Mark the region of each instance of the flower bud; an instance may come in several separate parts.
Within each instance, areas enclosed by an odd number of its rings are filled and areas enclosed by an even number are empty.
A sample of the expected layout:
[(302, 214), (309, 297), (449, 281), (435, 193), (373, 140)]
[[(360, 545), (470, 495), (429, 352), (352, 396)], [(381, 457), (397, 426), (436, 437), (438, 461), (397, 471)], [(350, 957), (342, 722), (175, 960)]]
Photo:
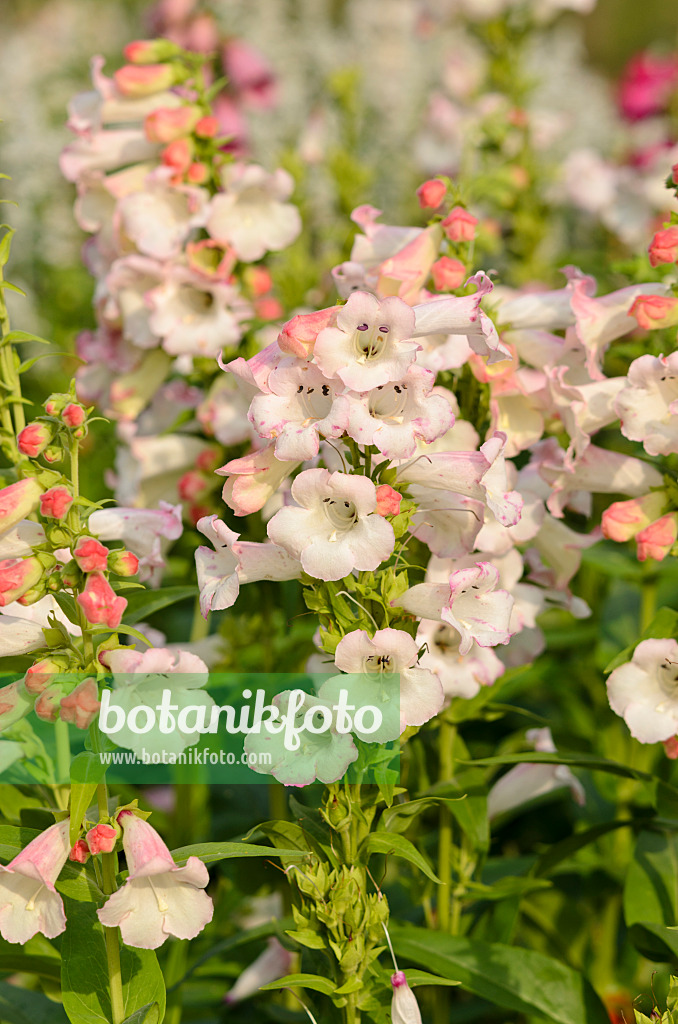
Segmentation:
[(169, 108), (161, 107), (148, 114), (144, 123), (145, 134), (149, 141), (167, 144), (190, 134), (200, 119), (200, 113), (199, 108), (187, 105), (175, 108)]
[(123, 577), (130, 577), (137, 574), (139, 566), (139, 559), (132, 551), (122, 549), (109, 552), (107, 563), (108, 569), (117, 575)]
[(188, 470), (180, 479), (178, 483), (178, 492), (179, 496), (182, 500), (195, 501), (205, 495), (209, 490), (209, 483), (203, 475), (195, 470)]
[(209, 174), (209, 169), (206, 164), (199, 162), (192, 162), (186, 171), (186, 180), (190, 183), (196, 185), (200, 185), (207, 181)]
[(77, 602), (84, 611), (89, 623), (94, 624), (103, 624), (114, 630), (120, 623), (127, 604), (127, 600), (116, 595), (105, 577), (99, 572), (93, 572), (88, 575), (85, 589), (77, 598)]
[(400, 510), (400, 504), (402, 500), (402, 495), (387, 484), (382, 484), (376, 488), (377, 505), (376, 512), (382, 516), (397, 515)]
[(475, 230), (478, 220), (464, 208), (456, 205), (442, 222), (442, 227), (449, 239), (454, 242), (471, 241), (475, 236)]
[(70, 723), (81, 729), (87, 729), (95, 719), (100, 709), (98, 687), (95, 678), (88, 678), (82, 682), (69, 694), (61, 699), (60, 708), (60, 719)]
[(184, 174), (188, 169), (193, 161), (193, 146), (192, 141), (186, 138), (180, 138), (168, 144), (162, 152), (161, 157), (163, 164), (171, 168), (179, 174)]
[(35, 555), (24, 558), (12, 558), (0, 560), (0, 607), (4, 607), (11, 602), (16, 600), (36, 585), (43, 575), (43, 567)]
[(73, 496), (67, 487), (59, 485), (44, 492), (40, 497), (40, 515), (46, 518), (63, 519), (73, 503)]
[(132, 65), (144, 65), (153, 64), (172, 59), (181, 53), (181, 47), (167, 39), (159, 38), (151, 40), (138, 40), (131, 42), (124, 47), (123, 53), (126, 60)]
[(34, 421), (26, 426), (19, 434), (17, 438), (17, 444), (20, 452), (25, 455), (31, 458), (35, 458), (43, 452), (49, 444), (53, 436), (53, 430), (50, 425), (38, 421)]
[(58, 718), (60, 702), (63, 695), (63, 687), (59, 684), (53, 683), (44, 689), (42, 693), (36, 698), (34, 709), (37, 716), (42, 720), (49, 722), (55, 722)]
[(34, 698), (25, 691), (21, 681), (17, 681), (0, 688), (0, 733), (24, 717), (33, 707)]
[(55, 464), (61, 462), (63, 459), (63, 449), (57, 445), (49, 445), (43, 453), (43, 459), (50, 464)]
[(444, 182), (439, 179), (429, 179), (422, 184), (416, 191), (420, 206), (423, 210), (429, 208), (434, 209), (440, 206), (447, 192), (447, 187)]
[(78, 540), (75, 550), (73, 552), (73, 557), (80, 570), (86, 573), (95, 572), (95, 571), (102, 572), (106, 570), (109, 552), (108, 548), (93, 538), (89, 537), (83, 537)]
[(422, 1024), (421, 1014), (415, 997), (407, 982), (404, 972), (396, 971), (391, 978), (391, 982), (393, 989), (393, 995), (391, 1009), (392, 1024)]
[(82, 574), (76, 562), (72, 558), (63, 568), (60, 573), (63, 586), (70, 588), (74, 588), (80, 585), (82, 581)]
[(467, 277), (467, 271), (465, 266), (461, 261), (444, 256), (434, 262), (431, 268), (431, 273), (435, 287), (439, 291), (449, 291), (457, 289), (463, 284)]
[(25, 690), (29, 693), (35, 695), (42, 693), (47, 686), (51, 684), (53, 676), (66, 670), (68, 666), (68, 659), (56, 656), (42, 659), (27, 669), (23, 682)]
[(152, 63), (143, 65), (133, 64), (126, 65), (115, 71), (113, 77), (117, 88), (125, 97), (136, 98), (144, 97), (170, 88), (178, 82), (182, 76), (177, 74), (173, 65)]
[(22, 596), (17, 599), (17, 603), (25, 607), (35, 604), (43, 598), (47, 592), (47, 581), (41, 580), (37, 585), (28, 589)]
[(602, 513), (602, 531), (605, 537), (617, 542), (624, 542), (634, 537), (642, 530), (660, 517), (667, 502), (665, 491), (654, 491), (641, 497), (613, 503)]
[(628, 312), (628, 316), (634, 316), (638, 322), (639, 326), (647, 330), (651, 330), (673, 326), (678, 323), (678, 297), (672, 296), (650, 295), (640, 295), (635, 299)]
[(656, 232), (652, 240), (648, 249), (650, 265), (655, 267), (661, 264), (670, 263), (674, 263), (678, 258), (678, 226), (671, 226), (668, 228)]
[(23, 519), (28, 517), (38, 506), (42, 488), (34, 478), (27, 478), (0, 489), (0, 534), (8, 531)]
[(194, 131), (199, 138), (211, 138), (217, 135), (219, 128), (219, 122), (217, 118), (208, 114), (200, 119), (195, 126)]
[(86, 840), (89, 850), (93, 854), (103, 854), (113, 852), (119, 835), (122, 831), (119, 826), (115, 827), (109, 824), (101, 823), (95, 826), (86, 833)]
[(69, 860), (82, 864), (86, 863), (90, 855), (90, 851), (87, 844), (84, 839), (79, 839), (72, 848), (69, 854)]
[(81, 405), (74, 403), (69, 403), (63, 410), (61, 417), (64, 423), (70, 428), (76, 428), (81, 426), (84, 422), (86, 418), (86, 411)]
[(45, 403), (45, 410), (48, 415), (57, 417), (59, 415), (67, 402), (68, 396), (60, 394), (53, 394)]
[(674, 736), (664, 741), (662, 741), (667, 758), (674, 760), (678, 759), (678, 736)]
[(678, 512), (671, 512), (656, 520), (642, 530), (636, 536), (638, 561), (645, 561), (648, 557), (659, 561), (663, 560), (676, 543), (678, 536)]

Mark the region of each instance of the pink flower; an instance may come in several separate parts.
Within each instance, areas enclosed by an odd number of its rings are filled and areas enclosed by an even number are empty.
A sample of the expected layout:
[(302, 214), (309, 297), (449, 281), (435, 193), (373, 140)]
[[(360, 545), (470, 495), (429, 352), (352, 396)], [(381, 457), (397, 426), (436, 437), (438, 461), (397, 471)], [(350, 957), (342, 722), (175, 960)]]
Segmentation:
[(117, 70), (113, 76), (116, 87), (123, 96), (136, 98), (143, 97), (168, 89), (175, 84), (176, 76), (174, 68), (168, 64), (145, 64), (143, 65), (126, 65)]
[(81, 729), (87, 729), (96, 718), (100, 708), (98, 687), (95, 678), (89, 678), (80, 683), (72, 692), (61, 699), (60, 706), (60, 716), (61, 720), (68, 722)]
[(90, 851), (93, 855), (110, 853), (114, 850), (119, 832), (112, 825), (100, 823), (89, 830), (86, 835), (86, 843)]
[(354, 292), (337, 314), (336, 326), (323, 329), (315, 340), (314, 357), (322, 372), (329, 377), (338, 376), (345, 385), (359, 392), (364, 392), (402, 377), (415, 358), (419, 345), (410, 339), (415, 327), (414, 314), (410, 306), (395, 296), (380, 301), (372, 295), (362, 292)]
[(0, 536), (8, 532), (22, 520), (28, 517), (38, 506), (42, 488), (35, 478), (26, 478), (0, 489)]
[(328, 326), (333, 325), (340, 307), (333, 306), (311, 313), (298, 314), (285, 324), (277, 339), (281, 352), (303, 359), (307, 359), (312, 355), (316, 339), (321, 331)]
[(203, 890), (208, 883), (209, 877), (206, 867), (197, 857), (191, 856), (183, 868), (176, 865), (167, 847), (153, 827), (131, 812), (123, 810), (117, 818), (123, 829), (123, 845), (129, 871), (127, 881), (106, 903), (97, 913), (100, 921), (106, 927), (120, 927), (124, 944), (141, 948), (155, 949), (162, 945), (170, 935), (184, 939), (191, 939), (198, 935), (214, 915), (212, 901)]
[(670, 553), (678, 538), (678, 512), (670, 512), (650, 524), (636, 534), (637, 556), (639, 561), (644, 561), (648, 558), (652, 558), (658, 561), (662, 560)]
[(392, 1024), (422, 1024), (421, 1015), (415, 995), (409, 986), (404, 971), (396, 971), (391, 978), (393, 993), (391, 1007), (391, 1016)]
[(269, 175), (260, 166), (235, 163), (226, 166), (223, 172), (224, 191), (214, 196), (210, 204), (207, 227), (210, 236), (223, 245), (231, 245), (241, 260), (251, 262), (260, 259), (268, 251), (279, 251), (292, 243), (301, 231), (301, 221), (297, 207), (285, 201), (291, 196), (294, 185), (291, 176), (281, 168)]
[(130, 63), (146, 65), (168, 60), (177, 55), (178, 51), (177, 45), (168, 39), (160, 38), (148, 40), (136, 40), (126, 45), (123, 50), (124, 56)]
[(102, 624), (114, 630), (120, 623), (128, 601), (124, 598), (116, 596), (105, 576), (100, 572), (94, 572), (88, 575), (84, 591), (77, 596), (77, 602), (84, 611), (89, 623), (94, 624)]
[(641, 295), (634, 301), (629, 310), (629, 315), (635, 317), (640, 327), (649, 330), (672, 326), (678, 323), (678, 297), (657, 295)]
[(602, 513), (602, 530), (605, 537), (614, 541), (623, 542), (633, 538), (652, 523), (659, 518), (666, 504), (666, 494), (662, 491), (655, 491), (641, 497), (613, 503)]
[(626, 68), (620, 85), (619, 102), (623, 115), (634, 122), (663, 112), (667, 109), (672, 95), (678, 86), (678, 58), (672, 54), (664, 57), (648, 52), (642, 52), (633, 56)]
[(54, 884), (69, 855), (69, 821), (66, 819), (51, 826), (34, 839), (6, 866), (0, 865), (0, 933), (7, 942), (24, 944), (39, 932), (49, 938), (54, 938), (65, 930), (66, 921), (62, 899), (56, 891)]
[(188, 355), (218, 357), (225, 346), (237, 343), (243, 334), (241, 324), (251, 313), (251, 308), (235, 285), (217, 280), (211, 280), (179, 264), (168, 269), (165, 281), (147, 293), (145, 301), (150, 309), (148, 324), (153, 334), (162, 339), (163, 348), (171, 355)]
[(67, 487), (59, 485), (55, 487), (51, 488), (40, 495), (40, 515), (46, 518), (63, 519), (71, 506), (73, 502), (73, 497)]
[(70, 851), (68, 859), (74, 862), (82, 864), (86, 863), (90, 855), (89, 849), (85, 840), (79, 839), (75, 844)]
[(464, 208), (456, 206), (452, 210), (442, 222), (442, 226), (448, 238), (454, 242), (464, 242), (473, 240), (475, 236), (475, 230), (478, 220)]
[(428, 620), (421, 620), (416, 639), (419, 647), (426, 645), (426, 651), (422, 656), (420, 662), (421, 666), (430, 670), (440, 679), (446, 701), (456, 697), (467, 699), (474, 697), (482, 686), (490, 686), (505, 672), (505, 667), (491, 648), (480, 647), (474, 640), (470, 651), (465, 655), (460, 654), (461, 637), (458, 632), (446, 623)]
[(678, 439), (678, 351), (666, 356), (657, 357), (647, 354), (633, 361), (629, 369), (625, 386), (620, 392), (615, 402), (615, 410), (621, 421), (621, 434), (632, 440), (641, 441), (649, 455), (667, 455), (676, 450)]
[(122, 128), (90, 132), (78, 138), (62, 151), (59, 162), (62, 174), (70, 182), (76, 182), (89, 172), (94, 171), (109, 172), (126, 166), (157, 158), (157, 145), (148, 141), (142, 130), (135, 128)]
[(657, 231), (654, 236), (651, 242), (648, 250), (649, 254), (650, 264), (654, 267), (664, 263), (675, 263), (678, 259), (678, 226), (671, 226), (671, 227)]
[(62, 685), (55, 683), (45, 688), (35, 701), (34, 710), (37, 717), (44, 721), (51, 722), (56, 722), (59, 716), (60, 703), (64, 693)]
[(149, 141), (166, 144), (190, 134), (200, 121), (200, 109), (194, 106), (185, 105), (178, 107), (164, 107), (156, 108), (147, 115), (144, 122), (144, 130)]
[(84, 537), (79, 540), (73, 553), (73, 556), (78, 566), (83, 572), (87, 573), (95, 571), (102, 572), (107, 569), (107, 562), (109, 553), (108, 549), (98, 541), (91, 538)]
[(268, 523), (268, 536), (300, 560), (304, 571), (317, 578), (328, 580), (339, 580), (355, 569), (371, 571), (375, 569), (391, 555), (395, 541), (392, 525), (377, 513), (376, 486), (367, 478), (319, 469), (309, 469), (298, 475), (291, 486), (291, 496), (298, 505), (281, 508)]
[(23, 682), (23, 686), (27, 692), (33, 695), (40, 694), (51, 682), (54, 675), (65, 671), (68, 664), (66, 660), (50, 658), (48, 657), (36, 662), (27, 669)]
[(512, 632), (508, 627), (514, 600), (507, 591), (496, 589), (500, 576), (495, 566), (487, 562), (477, 562), (473, 567), (457, 570), (450, 575), (448, 584), (422, 583), (414, 586), (393, 603), (419, 617), (447, 622), (458, 632), (461, 638), (459, 653), (465, 656), (471, 649), (474, 640), (480, 647), (490, 647), (509, 642)]
[(35, 458), (42, 453), (52, 440), (53, 432), (51, 426), (37, 421), (29, 424), (21, 430), (17, 438), (17, 445), (21, 453), (26, 455), (31, 458)]
[(86, 418), (86, 413), (84, 408), (80, 405), (73, 403), (68, 403), (64, 408), (61, 415), (63, 422), (70, 428), (76, 428), (82, 425)]
[(228, 477), (223, 487), (222, 496), (225, 503), (239, 516), (248, 515), (263, 508), (266, 503), (275, 493), (281, 484), (297, 467), (298, 463), (277, 460), (273, 444), (228, 462), (217, 473)]
[(416, 193), (421, 208), (425, 209), (429, 208), (434, 209), (440, 206), (447, 192), (447, 187), (445, 183), (439, 179), (429, 179), (417, 188)]
[(285, 949), (275, 937), (270, 937), (266, 949), (239, 976), (233, 986), (224, 997), (223, 1002), (229, 1006), (248, 998), (257, 993), (261, 986), (284, 976), (289, 972), (293, 959), (293, 955)]
[(376, 510), (379, 515), (386, 516), (394, 516), (399, 514), (402, 495), (387, 484), (383, 484), (376, 487), (377, 506)]
[(164, 566), (162, 547), (163, 540), (177, 540), (183, 532), (180, 504), (175, 506), (161, 500), (158, 509), (147, 509), (122, 506), (97, 510), (88, 518), (88, 529), (103, 541), (122, 541), (139, 559), (140, 580), (153, 579), (155, 572)]
[(276, 83), (274, 71), (270, 64), (257, 49), (238, 39), (232, 38), (226, 42), (222, 54), (222, 63), (230, 85), (235, 89), (243, 101), (261, 109), (270, 108), (275, 104), (276, 92)]
[(459, 260), (444, 256), (434, 263), (431, 268), (431, 272), (436, 290), (441, 291), (451, 291), (461, 287), (467, 277), (467, 272), (464, 264)]
[(36, 557), (30, 556), (26, 558), (7, 558), (0, 560), (0, 607), (4, 607), (22, 596), (39, 582), (43, 575), (43, 567)]

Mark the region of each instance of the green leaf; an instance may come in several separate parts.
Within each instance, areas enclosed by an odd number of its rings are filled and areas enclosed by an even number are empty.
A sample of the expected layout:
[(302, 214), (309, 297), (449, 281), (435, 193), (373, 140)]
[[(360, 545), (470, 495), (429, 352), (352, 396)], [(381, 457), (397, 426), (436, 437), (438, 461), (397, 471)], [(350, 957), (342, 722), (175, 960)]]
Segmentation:
[(317, 975), (307, 974), (293, 974), (261, 986), (259, 991), (275, 990), (288, 987), (303, 987), (323, 994), (330, 997), (335, 990), (335, 984), (329, 979)]
[(480, 850), (485, 850), (489, 847), (490, 837), (487, 809), (487, 789), (483, 773), (476, 769), (471, 769), (462, 772), (449, 782), (432, 787), (430, 794), (457, 799), (449, 799), (449, 809), (474, 846)]
[(28, 990), (2, 981), (0, 985), (0, 1020), (5, 1024), (68, 1024), (68, 1020), (62, 1008), (40, 992)]
[(83, 819), (96, 793), (97, 783), (79, 783), (71, 782), (71, 795), (69, 833), (69, 843), (72, 848), (78, 839), (83, 823)]
[(0, 971), (11, 973), (21, 973), (32, 974), (38, 977), (49, 979), (53, 981), (60, 981), (60, 961), (58, 957), (44, 957), (27, 955), (19, 951), (8, 953), (0, 953)]
[(2, 226), (7, 229), (0, 240), (0, 266), (5, 266), (9, 258), (12, 240), (16, 230), (6, 225)]
[(626, 923), (630, 930), (630, 937), (639, 950), (650, 959), (664, 961), (678, 958), (678, 858), (678, 836), (667, 832), (642, 831), (638, 837), (632, 862), (627, 872), (624, 889), (624, 914)]
[[(62, 992), (64, 1008), (72, 1024), (110, 1024), (111, 1012), (106, 949), (103, 928), (97, 919), (95, 903), (78, 903), (67, 899), (66, 911), (68, 924), (62, 940)], [(126, 1018), (156, 1002), (159, 1006), (158, 1019), (164, 1014), (165, 992), (163, 977), (154, 951), (123, 946), (120, 952), (124, 1010)]]
[(650, 623), (637, 640), (623, 650), (605, 667), (604, 672), (609, 673), (632, 658), (633, 652), (641, 640), (651, 638), (678, 638), (678, 612), (668, 607), (662, 607), (657, 612)]
[(71, 353), (65, 352), (48, 352), (22, 361), (17, 369), (18, 374), (22, 374), (28, 370), (39, 361), (48, 358), (60, 357), (73, 358)]
[(455, 937), (421, 928), (394, 926), (389, 930), (398, 957), (422, 964), (443, 976), (459, 982), (468, 990), (496, 1005), (517, 1013), (548, 1018), (558, 1024), (609, 1024), (608, 1012), (588, 981), (579, 973), (551, 958), (531, 950), (494, 943), (479, 942), (463, 937)]
[(464, 799), (464, 797), (450, 798), (434, 795), (436, 796), (428, 796), (398, 804), (394, 804), (383, 813), (380, 823), (382, 829), (390, 833), (403, 833), (411, 826), (422, 812), (436, 806), (446, 806), (451, 809), (451, 804)]
[(535, 864), (532, 874), (538, 877), (548, 874), (564, 861), (575, 855), (578, 851), (589, 845), (605, 834), (623, 827), (633, 826), (635, 822), (631, 819), (622, 820), (602, 823), (568, 837), (561, 841), (550, 846)]
[(123, 1024), (158, 1024), (160, 1017), (160, 1009), (157, 1002), (147, 1004), (129, 1016), (124, 1019)]
[(95, 635), (121, 633), (132, 636), (136, 639), (144, 643), (145, 647), (151, 647), (153, 646), (143, 634), (139, 631), (130, 626), (126, 626), (121, 624), (114, 629), (107, 627), (97, 627), (91, 628), (90, 632)]
[(196, 586), (176, 586), (155, 590), (146, 590), (142, 593), (135, 594), (128, 596), (128, 603), (124, 616), (124, 621), (128, 624), (133, 624), (142, 620), (160, 610), (188, 598), (195, 598), (197, 591)]
[(57, 603), (70, 622), (77, 625), (80, 621), (78, 610), (75, 600), (71, 595), (61, 591), (57, 591), (53, 595)]
[(410, 841), (401, 835), (378, 831), (370, 834), (361, 846), (360, 852), (368, 856), (375, 853), (394, 856), (405, 860), (412, 864), (425, 874), (432, 881), (440, 884), (440, 880), (434, 872), (424, 857)]
[(48, 340), (29, 332), (18, 330), (12, 330), (5, 335), (3, 341), (5, 344), (10, 343), (29, 342), (27, 341), (50, 345), (51, 344)]
[(187, 846), (172, 851), (172, 856), (177, 864), (184, 865), (190, 856), (196, 856), (208, 864), (215, 863), (221, 860), (239, 857), (249, 858), (256, 857), (275, 857), (279, 856), (299, 860), (306, 856), (308, 851), (303, 851), (288, 849), (279, 849), (240, 842), (217, 842), (213, 843), (204, 843)]
[(408, 983), (411, 988), (433, 985), (450, 987), (460, 985), (459, 981), (438, 976), (425, 971), (410, 969), (406, 969), (405, 973)]

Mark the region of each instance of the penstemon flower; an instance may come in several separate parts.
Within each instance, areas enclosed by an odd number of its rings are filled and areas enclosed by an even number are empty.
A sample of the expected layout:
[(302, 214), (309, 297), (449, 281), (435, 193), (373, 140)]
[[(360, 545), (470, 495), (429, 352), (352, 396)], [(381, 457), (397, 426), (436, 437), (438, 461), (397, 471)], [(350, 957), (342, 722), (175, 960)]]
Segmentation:
[(36, 934), (41, 933), (48, 938), (54, 938), (65, 930), (66, 924), (62, 898), (55, 890), (55, 882), (68, 857), (69, 852), (68, 835), (70, 822), (66, 819), (51, 826), (33, 840), (6, 866), (0, 865), (0, 933), (7, 942), (24, 944)]

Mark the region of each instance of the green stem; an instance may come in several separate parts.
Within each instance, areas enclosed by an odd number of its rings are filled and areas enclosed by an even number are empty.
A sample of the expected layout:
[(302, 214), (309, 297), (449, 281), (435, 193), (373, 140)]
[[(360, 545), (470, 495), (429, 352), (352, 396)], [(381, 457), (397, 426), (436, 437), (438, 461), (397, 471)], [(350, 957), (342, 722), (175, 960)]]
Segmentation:
[[(172, 988), (184, 975), (186, 971), (189, 944), (187, 940), (175, 941), (170, 947), (168, 956), (164, 969), (165, 982), (168, 989)], [(180, 1024), (182, 1012), (182, 1001), (181, 986), (179, 985), (168, 994), (166, 1011), (163, 1024)]]
[(207, 618), (203, 617), (200, 606), (200, 598), (197, 594), (195, 602), (191, 629), (190, 638), (190, 643), (195, 643), (207, 637), (209, 633), (209, 622)]
[[(453, 832), (453, 819), (451, 813), (447, 807), (441, 805), (439, 817), (438, 872), (442, 883), (438, 891), (438, 928), (446, 932), (450, 930), (451, 920), (450, 912), (451, 904)], [(457, 728), (443, 717), (439, 729), (439, 779), (442, 783), (451, 781), (454, 769), (454, 744)]]
[(56, 763), (57, 781), (64, 784), (70, 780), (70, 770), (71, 756), (68, 723), (60, 719), (55, 720), (54, 727), (56, 746)]
[[(125, 1014), (121, 972), (119, 928), (104, 927), (104, 931), (107, 959), (112, 1019), (112, 1024), (122, 1024), (125, 1018)], [(103, 892), (108, 896), (117, 890), (117, 856), (115, 852), (102, 855)], [(97, 797), (100, 817), (108, 817), (108, 792), (106, 782), (97, 785)]]
[(653, 562), (648, 563), (643, 563), (643, 577), (641, 591), (640, 628), (642, 634), (648, 629), (656, 613), (657, 583), (657, 569)]

